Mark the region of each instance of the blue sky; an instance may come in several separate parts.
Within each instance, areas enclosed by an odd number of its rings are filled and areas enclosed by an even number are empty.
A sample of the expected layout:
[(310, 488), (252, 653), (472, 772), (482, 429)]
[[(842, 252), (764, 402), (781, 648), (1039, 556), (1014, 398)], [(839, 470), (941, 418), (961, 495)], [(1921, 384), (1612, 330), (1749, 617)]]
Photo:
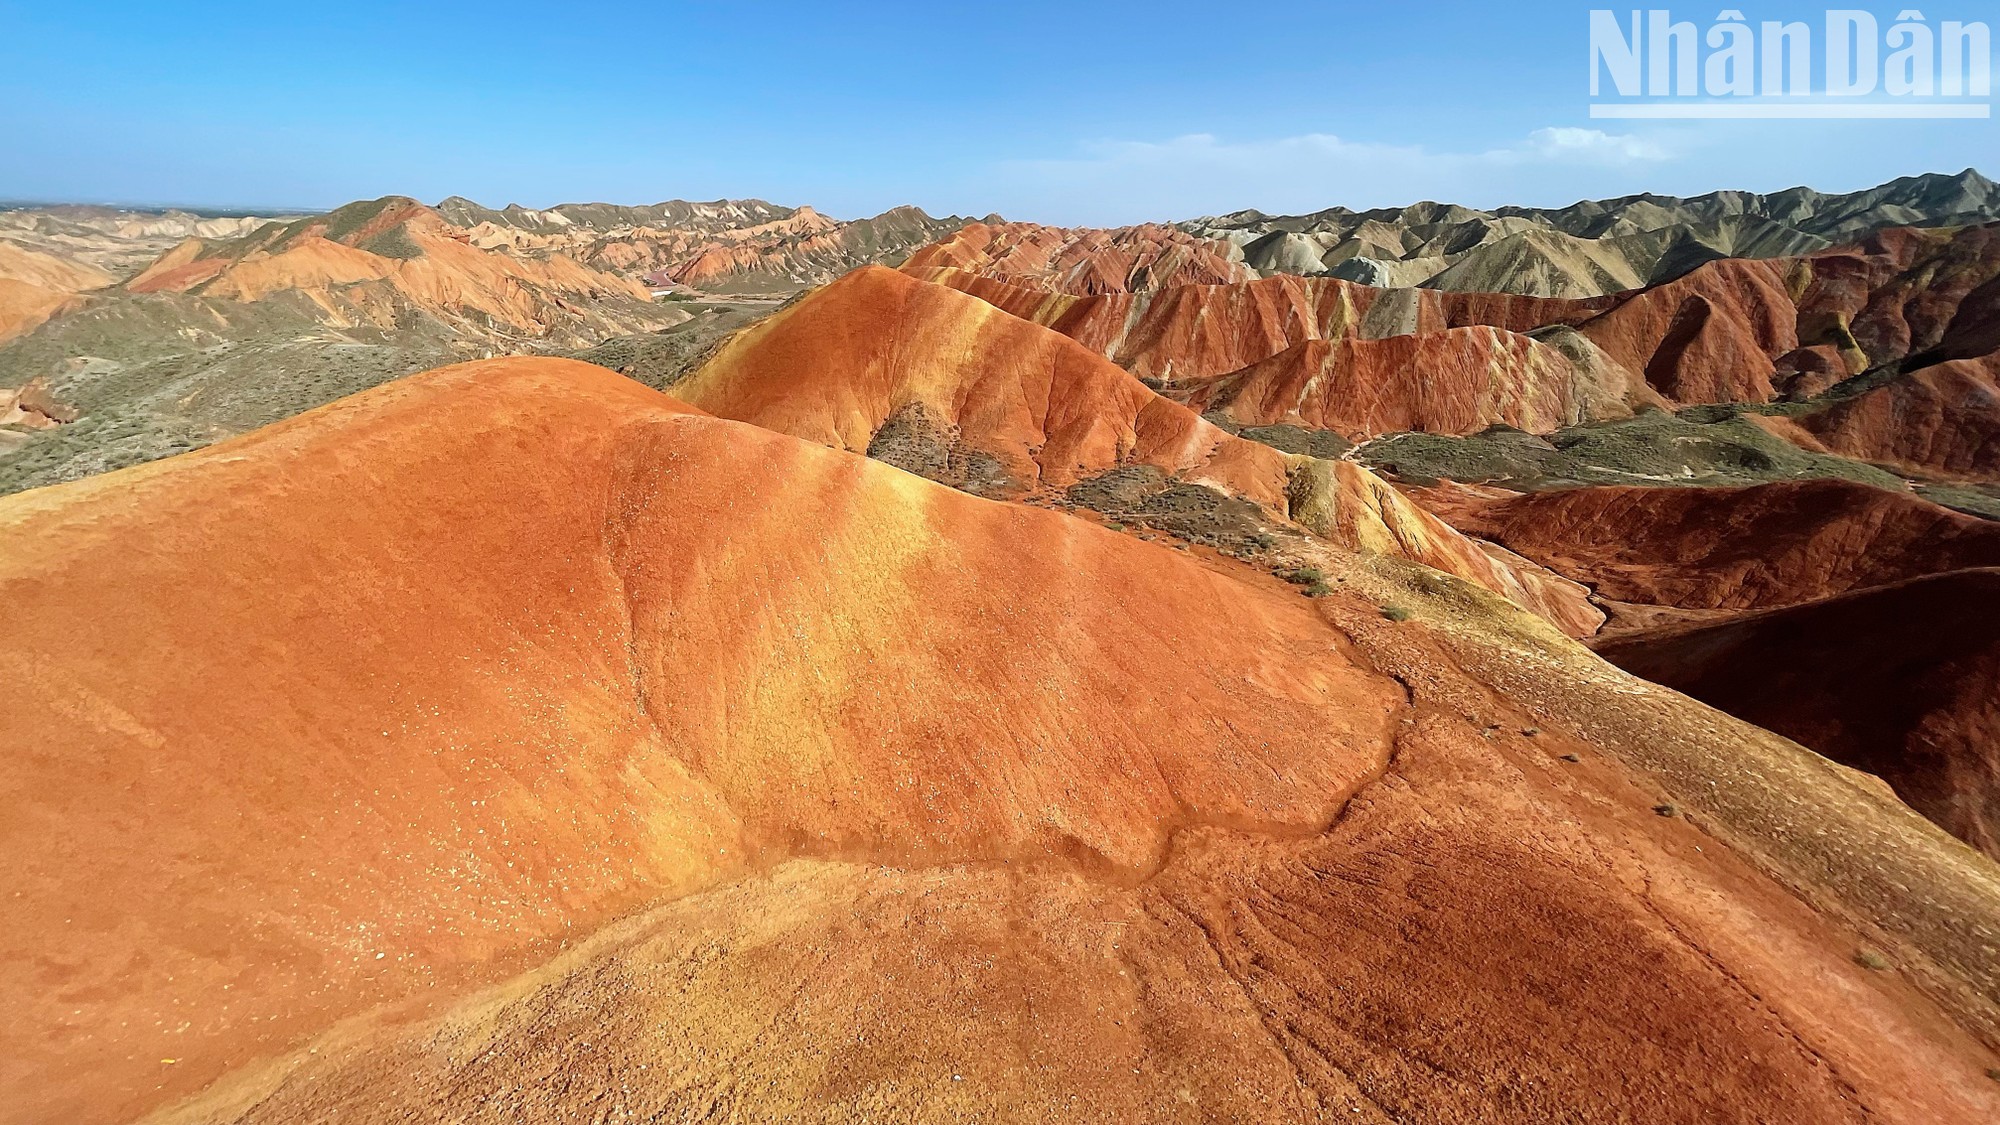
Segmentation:
[[(2000, 176), (2000, 127), (1990, 122), (1591, 122), (1587, 116), (1587, 4), (1297, 2), (1286, 6), (1022, 0), (1006, 3), (482, 3), (382, 4), (0, 3), (0, 198), (220, 205), (325, 206), (397, 192), (432, 201), (457, 193), (494, 205), (755, 196), (848, 217), (913, 202), (933, 212), (1100, 224), (1180, 218), (1250, 207), (1277, 213), (1424, 200), (1547, 205), (1647, 190), (1687, 195), (1720, 187), (1853, 189), (1905, 174), (1976, 167)], [(1819, 17), (1824, 8), (1749, 3), (1749, 19)], [(1994, 20), (1991, 3), (1956, 0), (1930, 17)], [(1674, 10), (1706, 29), (1719, 8)]]

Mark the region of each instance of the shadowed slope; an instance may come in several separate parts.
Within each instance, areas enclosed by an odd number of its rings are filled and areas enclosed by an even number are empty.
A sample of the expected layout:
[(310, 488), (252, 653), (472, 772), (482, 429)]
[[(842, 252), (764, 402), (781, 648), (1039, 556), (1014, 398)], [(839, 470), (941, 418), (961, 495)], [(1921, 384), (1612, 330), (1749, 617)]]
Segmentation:
[(1917, 811), (1988, 855), (2000, 856), (2000, 632), (2000, 569), (1976, 569), (1940, 575), (1706, 625), (1662, 629), (1620, 637), (1598, 647), (1600, 654), (1637, 675), (1669, 686), (1804, 744), (1841, 763), (1880, 776)]
[(1816, 480), (1731, 488), (1597, 487), (1488, 498), (1462, 491), (1457, 505), (1432, 497), (1437, 510), (1461, 530), (1495, 541), (1595, 590), (1603, 599), (1687, 609), (1734, 610), (1773, 608), (1964, 567), (2000, 565), (2000, 524), (1955, 513), (1921, 499), (1846, 481)]
[(1787, 436), (1808, 435), (1801, 445), (1919, 473), (1983, 480), (2000, 479), (2000, 351), (1978, 359), (1956, 360), (1926, 366), (1894, 378), (1880, 386), (1793, 420), (1797, 428)]

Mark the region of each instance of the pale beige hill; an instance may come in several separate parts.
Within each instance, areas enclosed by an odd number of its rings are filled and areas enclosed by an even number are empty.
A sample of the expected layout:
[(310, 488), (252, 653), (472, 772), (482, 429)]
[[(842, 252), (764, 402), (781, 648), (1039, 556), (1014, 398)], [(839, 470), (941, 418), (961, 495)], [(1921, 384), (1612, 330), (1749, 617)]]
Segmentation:
[(30, 249), (5, 238), (0, 238), (0, 279), (19, 281), (55, 291), (78, 292), (100, 288), (112, 284), (116, 279), (108, 273), (85, 263)]
[[(0, 341), (25, 333), (58, 313), (74, 307), (76, 294), (112, 284), (114, 277), (92, 266), (25, 247), (0, 237)], [(0, 388), (12, 381), (0, 370)]]
[(179, 210), (139, 211), (106, 207), (65, 205), (0, 210), (0, 241), (8, 241), (71, 262), (80, 263), (118, 280), (132, 276), (174, 245), (188, 238), (220, 240), (242, 237), (274, 220), (268, 215), (201, 215)]
[(1503, 207), (1488, 211), (1430, 203), (1360, 212), (1338, 207), (1307, 215), (1272, 216), (1251, 210), (1177, 224), (1188, 234), (1242, 247), (1247, 265), (1263, 274), (1323, 274), (1381, 286), (1430, 285), (1460, 291), (1496, 291), (1548, 297), (1593, 297), (1675, 279), (1708, 261), (1724, 257), (1774, 258), (1806, 255), (1896, 226), (1953, 227), (2000, 219), (2000, 188), (1970, 168), (1960, 174), (1906, 177), (1860, 192), (1829, 196), (1803, 187), (1766, 195), (1725, 191), (1688, 199), (1651, 195), (1579, 203), (1563, 208)]
[(1466, 252), (1448, 268), (1423, 282), (1426, 287), (1465, 292), (1515, 292), (1544, 297), (1580, 298), (1640, 288), (1647, 277), (1628, 257), (1629, 247), (1572, 236), (1555, 231), (1532, 231), (1517, 234)]

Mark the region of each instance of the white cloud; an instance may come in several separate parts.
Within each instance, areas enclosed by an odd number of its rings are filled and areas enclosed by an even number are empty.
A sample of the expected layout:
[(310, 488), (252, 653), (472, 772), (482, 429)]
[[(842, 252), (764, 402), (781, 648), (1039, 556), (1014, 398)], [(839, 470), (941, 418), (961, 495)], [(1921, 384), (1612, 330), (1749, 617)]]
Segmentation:
[(1676, 154), (1668, 134), (1612, 134), (1590, 128), (1542, 128), (1511, 144), (1475, 152), (1438, 151), (1423, 146), (1351, 141), (1326, 133), (1251, 141), (1227, 141), (1210, 134), (1191, 134), (1164, 141), (1114, 141), (1086, 145), (1076, 157), (1003, 162), (993, 170), (988, 190), (1013, 200), (1017, 212), (1065, 222), (1094, 223), (1129, 222), (1140, 216), (1168, 219), (1254, 207), (1277, 214), (1317, 210), (1336, 202), (1355, 207), (1398, 205), (1425, 198), (1484, 205), (1571, 191), (1563, 202), (1583, 197), (1594, 184), (1671, 160)]
[(1528, 154), (1547, 159), (1570, 159), (1615, 165), (1666, 160), (1671, 156), (1670, 150), (1656, 139), (1632, 135), (1613, 135), (1594, 129), (1571, 127), (1550, 127), (1533, 131), (1522, 148), (1488, 155), (1498, 156), (1503, 153)]

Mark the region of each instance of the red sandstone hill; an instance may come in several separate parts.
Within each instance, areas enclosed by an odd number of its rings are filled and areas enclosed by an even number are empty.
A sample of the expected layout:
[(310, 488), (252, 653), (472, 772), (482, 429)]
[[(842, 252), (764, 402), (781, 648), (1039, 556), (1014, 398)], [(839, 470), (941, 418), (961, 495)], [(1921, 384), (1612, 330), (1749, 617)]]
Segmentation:
[(1953, 360), (1924, 366), (1867, 391), (1771, 428), (1809, 449), (1826, 451), (1924, 476), (1980, 480), (2000, 479), (2000, 351), (1975, 359)]
[(1181, 285), (1249, 281), (1258, 274), (1243, 264), (1241, 251), (1228, 243), (1197, 238), (1172, 227), (1151, 224), (1112, 230), (1054, 228), (1032, 223), (980, 223), (969, 224), (947, 237), (918, 250), (904, 265), (918, 271), (950, 268), (1018, 282), (1050, 291), (1082, 295), (1137, 292)]
[[(547, 359), (467, 364), (396, 382), (197, 453), (0, 500), (0, 586), (10, 607), (0, 765), (0, 983), (0, 1091), (19, 1120), (215, 1122), (744, 1118), (1497, 1122), (1580, 1120), (1976, 1123), (2000, 1113), (1991, 1052), (1963, 1027), (1997, 1027), (1977, 938), (2000, 924), (2000, 883), (1890, 803), (1796, 750), (1559, 648), (1499, 649), (1474, 620), (1392, 623), (1358, 595), (1309, 600), (1237, 563), (1207, 563), (1058, 514), (980, 500), (843, 452), (702, 414), (598, 367)], [(1699, 794), (1694, 823), (1650, 811), (1662, 788)], [(1892, 958), (1889, 972), (1854, 962), (1863, 942)], [(1598, 701), (1586, 728), (1563, 718), (1577, 699)]]
[(1992, 856), (2000, 857), (2000, 652), (2000, 569), (1977, 569), (1937, 575), (1711, 624), (1673, 627), (1624, 636), (1597, 646), (1600, 654), (1639, 676), (1669, 686), (1888, 781), (1904, 801), (1952, 834)]
[[(1807, 396), (1869, 369), (1935, 353), (1945, 359), (1977, 359), (2000, 346), (2000, 224), (1949, 229), (1880, 231), (1859, 244), (1795, 258), (1711, 261), (1672, 281), (1607, 297), (1569, 300), (1417, 289), (1376, 289), (1327, 277), (1276, 276), (1245, 282), (1175, 286), (1148, 293), (1102, 292), (1080, 297), (999, 266), (919, 252), (906, 270), (963, 289), (1017, 316), (1060, 330), (1144, 378), (1174, 384), (1236, 373), (1307, 342), (1433, 334), (1477, 324), (1518, 332), (1571, 327), (1603, 360), (1585, 367), (1616, 373), (1615, 383), (1643, 381), (1670, 403), (1765, 402), (1784, 392)], [(1880, 449), (1880, 458), (1961, 473), (1983, 460), (1963, 450), (1972, 438), (1939, 438), (1951, 451), (1899, 449), (1894, 438), (1847, 439), (1849, 447)], [(1964, 375), (1949, 370), (1880, 391), (1879, 399), (1894, 403), (1913, 398), (1926, 410), (1954, 394)], [(1522, 345), (1498, 335), (1489, 362), (1503, 369)], [(1830, 433), (1872, 427), (1840, 415), (1821, 424)], [(1893, 404), (1852, 408), (1893, 414)], [(1984, 418), (1968, 429), (1993, 432)]]
[(1461, 530), (1493, 541), (1592, 588), (1600, 599), (1681, 609), (1750, 610), (1790, 605), (1955, 569), (2000, 565), (2000, 524), (1956, 513), (1913, 496), (1840, 480), (1812, 480), (1733, 488), (1602, 487), (1487, 497), (1462, 491), (1454, 499), (1417, 489), (1420, 500)]
[(977, 454), (993, 461), (988, 491), (1013, 495), (1044, 487), (1063, 488), (1120, 464), (1138, 461), (1247, 495), (1263, 505), (1282, 506), (1288, 466), (1283, 453), (1233, 437), (1151, 391), (1136, 379), (1056, 333), (1022, 322), (950, 289), (916, 281), (883, 267), (857, 271), (739, 334), (673, 392), (705, 410), (834, 447), (865, 452), (886, 424), (906, 418), (939, 435), (951, 460), (963, 462)]
[(1034, 287), (1007, 276), (993, 278), (959, 269), (924, 268), (917, 256), (904, 269), (915, 276), (963, 290), (1018, 317), (1053, 328), (1147, 380), (1198, 380), (1239, 370), (1304, 341), (1352, 338), (1373, 339), (1483, 324), (1517, 332), (1544, 325), (1581, 323), (1608, 307), (1611, 298), (1573, 301), (1496, 294), (1378, 289), (1333, 278), (1277, 276), (1233, 284), (1175, 286), (1144, 294), (1110, 292), (1080, 297)]
[(414, 199), (388, 197), (287, 224), (274, 222), (240, 238), (219, 243), (189, 238), (123, 286), (133, 293), (174, 292), (253, 303), (287, 291), (305, 294), (339, 325), (370, 323), (392, 330), (412, 307), (476, 336), (496, 329), (511, 335), (575, 337), (593, 342), (604, 335), (670, 325), (686, 318), (684, 313), (654, 306), (644, 285), (586, 267), (561, 254), (532, 258), (471, 246), (466, 233)]
[(1370, 339), (1314, 340), (1299, 344), (1238, 372), (1174, 386), (1172, 396), (1202, 414), (1216, 412), (1245, 425), (1287, 423), (1336, 432), (1354, 441), (1403, 430), (1467, 435), (1499, 423), (1532, 432), (1547, 432), (1580, 422), (1630, 414), (1637, 405), (1659, 403), (1659, 397), (1622, 367), (1576, 365), (1564, 352), (1532, 338), (1487, 327), (1465, 327), (1429, 334)]
[(837, 448), (874, 455), (939, 481), (987, 495), (1010, 497), (1069, 488), (1122, 468), (1142, 466), (1252, 502), (1280, 521), (1292, 522), (1351, 549), (1409, 557), (1511, 598), (1579, 636), (1594, 631), (1601, 617), (1584, 603), (1582, 591), (1523, 562), (1473, 545), (1357, 464), (1316, 462), (1230, 435), (1064, 336), (1003, 313), (965, 294), (880, 267), (860, 270), (737, 335), (673, 392), (706, 411)]

